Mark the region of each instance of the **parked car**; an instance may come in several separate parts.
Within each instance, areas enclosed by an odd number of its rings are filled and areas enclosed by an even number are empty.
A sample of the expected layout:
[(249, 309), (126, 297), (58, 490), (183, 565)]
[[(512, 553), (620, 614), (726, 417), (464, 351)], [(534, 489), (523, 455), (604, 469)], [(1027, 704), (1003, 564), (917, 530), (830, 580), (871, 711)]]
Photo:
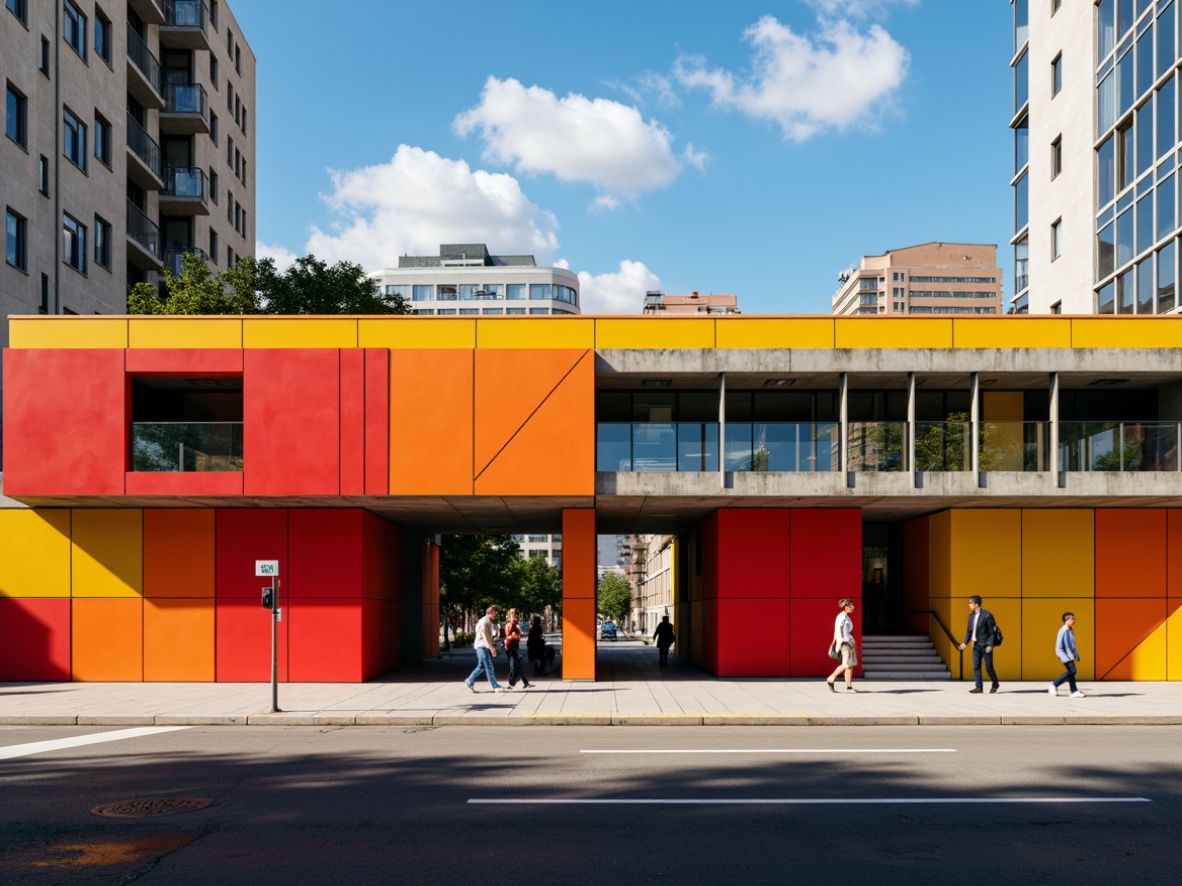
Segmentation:
[(617, 638), (617, 625), (613, 622), (608, 621), (603, 623), (600, 627), (600, 635), (601, 639), (615, 641)]

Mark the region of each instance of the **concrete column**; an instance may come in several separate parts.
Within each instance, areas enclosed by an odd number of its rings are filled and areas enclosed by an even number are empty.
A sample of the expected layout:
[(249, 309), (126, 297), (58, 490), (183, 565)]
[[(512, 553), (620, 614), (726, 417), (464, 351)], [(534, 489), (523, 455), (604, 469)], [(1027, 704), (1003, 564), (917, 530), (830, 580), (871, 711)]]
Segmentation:
[(1061, 466), (1059, 462), (1059, 372), (1051, 372), (1049, 376), (1049, 398), (1050, 404), (1049, 413), (1049, 468), (1052, 475), (1057, 480)]
[(719, 372), (720, 385), (719, 408), (719, 461), (720, 485), (726, 486), (726, 478), (725, 457), (726, 453), (725, 442), (725, 428), (726, 388), (726, 372)]
[(913, 486), (916, 478), (915, 461), (915, 433), (916, 411), (916, 376), (915, 372), (908, 372), (907, 391), (908, 400), (907, 404), (906, 453), (906, 469), (911, 479)]
[(594, 509), (564, 509), (562, 513), (563, 581), (562, 617), (563, 623), (562, 656), (561, 663), (563, 680), (594, 680), (596, 675), (596, 641), (597, 543), (596, 514)]
[(980, 421), (980, 397), (979, 372), (972, 372), (970, 383), (971, 396), (970, 407), (970, 469), (975, 475), (980, 469), (979, 465)]
[(848, 421), (848, 373), (842, 372), (839, 377), (839, 471), (849, 471), (848, 462), (849, 432)]

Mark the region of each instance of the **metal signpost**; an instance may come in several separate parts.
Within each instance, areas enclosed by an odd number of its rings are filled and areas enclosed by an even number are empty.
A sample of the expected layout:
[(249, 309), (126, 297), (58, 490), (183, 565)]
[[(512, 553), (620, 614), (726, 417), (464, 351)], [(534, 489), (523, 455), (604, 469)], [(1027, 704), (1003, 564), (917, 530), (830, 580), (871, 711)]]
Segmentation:
[(279, 603), (279, 560), (256, 560), (256, 577), (270, 577), (271, 585), (262, 588), (262, 604), (264, 608), (270, 609), (272, 614), (271, 625), (271, 713), (279, 712), (278, 701), (277, 635), (277, 625), (283, 616)]

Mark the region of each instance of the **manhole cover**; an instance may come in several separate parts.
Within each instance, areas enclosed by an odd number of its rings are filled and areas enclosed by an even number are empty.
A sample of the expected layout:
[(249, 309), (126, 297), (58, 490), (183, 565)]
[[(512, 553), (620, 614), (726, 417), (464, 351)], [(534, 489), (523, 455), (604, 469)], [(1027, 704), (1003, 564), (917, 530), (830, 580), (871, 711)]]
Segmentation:
[(196, 811), (210, 806), (213, 802), (210, 798), (196, 797), (178, 797), (176, 798), (158, 798), (129, 800), (99, 805), (91, 810), (93, 814), (110, 817), (133, 818), (160, 815), (166, 815)]

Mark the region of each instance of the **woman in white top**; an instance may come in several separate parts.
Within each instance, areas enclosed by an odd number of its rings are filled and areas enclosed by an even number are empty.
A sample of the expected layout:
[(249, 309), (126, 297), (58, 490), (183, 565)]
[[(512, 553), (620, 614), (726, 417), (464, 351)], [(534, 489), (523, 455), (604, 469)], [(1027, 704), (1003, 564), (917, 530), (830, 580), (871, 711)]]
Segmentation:
[(852, 686), (852, 672), (858, 662), (853, 634), (853, 624), (850, 615), (854, 610), (854, 605), (850, 598), (843, 598), (838, 602), (841, 610), (836, 619), (832, 644), (839, 651), (840, 663), (836, 670), (826, 680), (831, 691), (836, 692), (835, 681), (843, 673), (847, 691), (855, 691)]

